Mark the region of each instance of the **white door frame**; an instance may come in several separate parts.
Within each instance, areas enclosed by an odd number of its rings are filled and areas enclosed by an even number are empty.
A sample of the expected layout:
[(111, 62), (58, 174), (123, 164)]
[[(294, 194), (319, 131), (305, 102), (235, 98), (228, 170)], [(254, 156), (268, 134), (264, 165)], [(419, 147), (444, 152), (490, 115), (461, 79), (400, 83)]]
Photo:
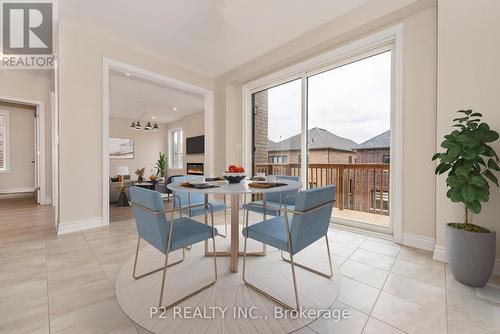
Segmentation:
[[(398, 24), (329, 51), (243, 85), (242, 109), (243, 113), (242, 121), (243, 165), (249, 171), (251, 167), (252, 141), (252, 94), (293, 80), (304, 78), (327, 69), (328, 67), (370, 52), (375, 52), (384, 46), (391, 45), (393, 61), (391, 111), (391, 153), (390, 193), (392, 232), (394, 241), (402, 244), (403, 234), (403, 106), (404, 62), (404, 24)], [(302, 98), (302, 129), (307, 128), (307, 117), (304, 117), (306, 105)], [(306, 174), (307, 159), (302, 159), (302, 179)], [(302, 134), (301, 140), (303, 152), (307, 143), (306, 134)], [(302, 95), (306, 94), (303, 88)]]
[(26, 105), (36, 107), (36, 132), (35, 141), (36, 139), (35, 157), (36, 161), (35, 166), (35, 191), (38, 192), (37, 201), (40, 205), (50, 204), (47, 198), (46, 169), (46, 141), (45, 130), (46, 126), (45, 107), (45, 102), (37, 100), (34, 100), (16, 97), (0, 96), (0, 101), (9, 103)]
[(102, 151), (103, 169), (102, 188), (103, 200), (102, 198), (103, 225), (109, 225), (109, 149), (108, 145), (109, 137), (109, 117), (110, 113), (109, 106), (110, 93), (109, 86), (109, 78), (111, 69), (123, 73), (128, 73), (135, 77), (158, 83), (195, 94), (200, 95), (204, 97), (204, 124), (205, 146), (205, 162), (204, 164), (205, 174), (209, 175), (213, 174), (214, 151), (214, 138), (213, 134), (214, 114), (214, 94), (213, 90), (194, 85), (177, 79), (159, 74), (145, 69), (104, 57), (103, 56), (102, 69), (103, 84), (102, 87), (102, 106), (103, 110)]

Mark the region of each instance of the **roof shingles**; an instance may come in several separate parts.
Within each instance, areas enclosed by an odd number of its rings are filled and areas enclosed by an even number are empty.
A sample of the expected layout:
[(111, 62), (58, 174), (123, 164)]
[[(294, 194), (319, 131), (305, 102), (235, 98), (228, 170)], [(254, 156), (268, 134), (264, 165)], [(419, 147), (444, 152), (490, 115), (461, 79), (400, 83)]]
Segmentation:
[(390, 130), (388, 130), (384, 132), (358, 145), (356, 149), (357, 150), (377, 149), (384, 148), (390, 148)]
[[(324, 129), (316, 127), (308, 131), (309, 145), (309, 149), (331, 149), (345, 151), (352, 151), (359, 145), (352, 140), (338, 136)], [(276, 143), (272, 141), (268, 141), (268, 151), (281, 151), (300, 150), (300, 134), (296, 135)]]

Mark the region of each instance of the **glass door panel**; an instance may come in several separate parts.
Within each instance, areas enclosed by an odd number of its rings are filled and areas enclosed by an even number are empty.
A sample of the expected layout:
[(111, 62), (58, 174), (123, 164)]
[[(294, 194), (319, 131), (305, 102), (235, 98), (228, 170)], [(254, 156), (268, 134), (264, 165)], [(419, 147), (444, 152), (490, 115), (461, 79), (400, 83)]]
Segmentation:
[(391, 50), (372, 56), (307, 77), (307, 117), (308, 187), (313, 188), (333, 184), (337, 186), (336, 208), (334, 212), (334, 216), (348, 220), (390, 227), (389, 178), (391, 93)]
[(253, 128), (252, 132), (253, 152), (252, 162), (253, 166), (253, 174), (262, 173), (269, 175), (291, 175), (300, 176), (301, 148), (301, 79), (298, 79), (252, 94), (253, 114)]

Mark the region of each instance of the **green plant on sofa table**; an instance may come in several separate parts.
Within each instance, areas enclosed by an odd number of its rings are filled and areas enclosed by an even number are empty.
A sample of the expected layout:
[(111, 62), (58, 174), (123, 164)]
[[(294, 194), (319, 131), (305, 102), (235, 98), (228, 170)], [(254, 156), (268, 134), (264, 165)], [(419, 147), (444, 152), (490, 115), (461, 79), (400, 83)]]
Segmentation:
[(481, 212), (481, 203), (488, 202), (490, 194), (490, 182), (498, 186), (498, 179), (493, 173), (500, 170), (498, 155), (489, 144), (497, 140), (500, 135), (495, 131), (490, 129), (489, 125), (481, 120), (482, 114), (468, 110), (459, 110), (460, 117), (453, 119), (454, 130), (444, 137), (441, 147), (447, 150), (442, 153), (436, 153), (432, 158), (439, 161), (435, 171), (438, 175), (448, 172), (446, 183), (448, 188), (447, 196), (453, 202), (462, 203), (465, 209), (464, 221), (446, 224), (446, 246), (448, 262), (455, 278), (462, 283), (474, 286), (484, 286), (492, 273), (495, 258), (496, 236), (495, 231), (473, 224), (469, 220), (469, 212), (476, 214)]
[(157, 172), (156, 176), (157, 175), (158, 177), (158, 173), (162, 179), (165, 175), (166, 168), (168, 159), (166, 157), (164, 153), (160, 152), (159, 153), (159, 159), (157, 160), (155, 168), (156, 168)]

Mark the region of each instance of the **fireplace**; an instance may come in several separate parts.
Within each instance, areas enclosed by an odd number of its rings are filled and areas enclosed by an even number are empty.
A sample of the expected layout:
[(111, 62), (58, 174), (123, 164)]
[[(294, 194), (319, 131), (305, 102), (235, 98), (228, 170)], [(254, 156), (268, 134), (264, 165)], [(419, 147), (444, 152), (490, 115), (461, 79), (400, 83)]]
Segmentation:
[(202, 163), (187, 163), (187, 174), (190, 175), (203, 175), (204, 173), (204, 164)]

